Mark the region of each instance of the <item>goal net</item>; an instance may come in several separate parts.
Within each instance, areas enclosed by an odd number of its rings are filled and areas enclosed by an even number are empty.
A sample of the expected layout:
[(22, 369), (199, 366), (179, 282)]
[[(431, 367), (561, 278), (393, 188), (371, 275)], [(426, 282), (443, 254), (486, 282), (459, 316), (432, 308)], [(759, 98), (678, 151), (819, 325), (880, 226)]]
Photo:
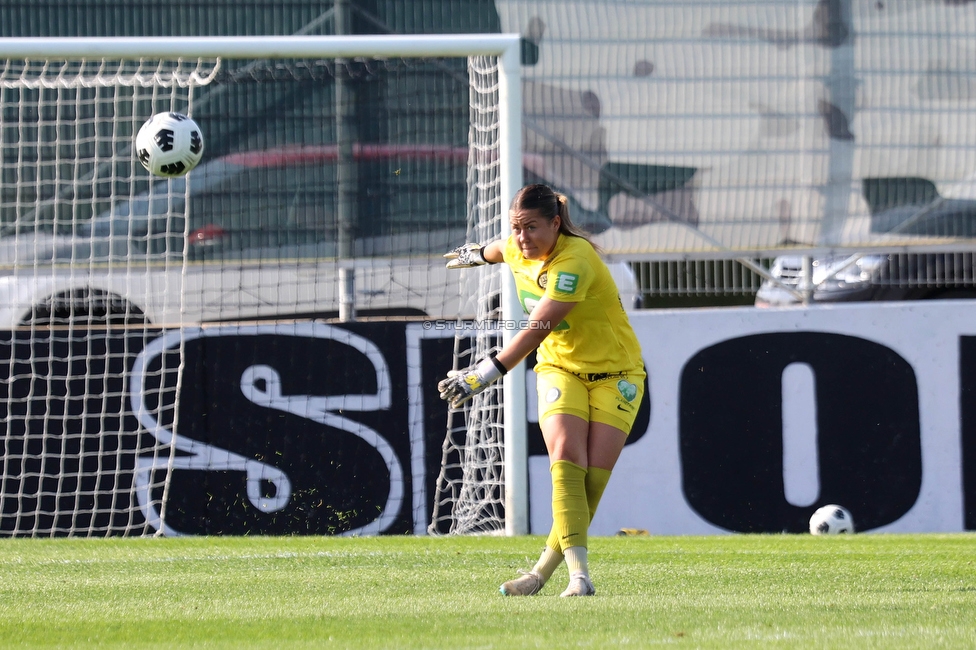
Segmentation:
[[(7, 372), (0, 384), (3, 456), (0, 460), (0, 536), (94, 536), (167, 534), (167, 490), (187, 453), (225, 453), (181, 434), (180, 384), (188, 370), (182, 340), (187, 330), (212, 323), (378, 317), (489, 318), (469, 297), (491, 294), (473, 289), (466, 278), (445, 270), (442, 254), (475, 235), (465, 216), (470, 212), (498, 214), (521, 179), (518, 110), (472, 104), (472, 100), (502, 103), (518, 75), (518, 38), (498, 35), (434, 37), (262, 37), (123, 39), (0, 39), (0, 150), (5, 158), (0, 185), (0, 336)], [(149, 176), (132, 151), (136, 132), (149, 116), (165, 110), (189, 114), (200, 125), (205, 141), (204, 161), (186, 176), (168, 180)], [(494, 89), (471, 91), (469, 76), (481, 83), (483, 67), (493, 68)], [(492, 113), (493, 131), (471, 121), (477, 110)], [(488, 408), (486, 430), (501, 426)], [(148, 361), (146, 349), (165, 350)], [(474, 350), (488, 339), (474, 338)]]
[[(493, 534), (505, 531), (505, 512), (503, 383), (497, 382), (459, 408), (449, 408), (447, 431), (442, 447), (442, 462), (436, 486), (429, 532), (433, 534)], [(472, 97), (469, 143), (472, 152), (468, 168), (468, 240), (485, 244), (502, 238), (502, 216), (507, 211), (500, 192), (499, 165), (493, 154), (498, 138), (498, 70), (491, 58), (475, 57), (469, 61)], [(463, 286), (473, 302), (474, 320), (470, 328), (459, 321), (454, 340), (454, 371), (462, 370), (499, 351), (502, 343), (499, 324), (503, 317), (501, 299), (503, 275), (499, 265), (485, 265), (464, 271)]]
[[(165, 229), (128, 219), (118, 206), (132, 206), (153, 187), (132, 154), (132, 144), (140, 123), (155, 111), (191, 112), (196, 91), (214, 81), (218, 61), (37, 58), (6, 58), (0, 71), (0, 147), (4, 162), (0, 190), (0, 275), (3, 283), (0, 334), (5, 369), (0, 406), (4, 421), (0, 492), (0, 535), (124, 535), (153, 533), (134, 495), (140, 464), (165, 465), (172, 451), (136, 427), (127, 393), (126, 374), (140, 348), (168, 327), (180, 327), (181, 278), (184, 272), (183, 224), (167, 211), (156, 216)], [(150, 396), (157, 410), (172, 408), (175, 389), (160, 381)], [(163, 320), (148, 309), (152, 292), (165, 296), (177, 307)], [(143, 479), (144, 488), (158, 503), (166, 481), (166, 473)], [(158, 198), (175, 203), (177, 182)], [(180, 373), (180, 357), (165, 372)]]

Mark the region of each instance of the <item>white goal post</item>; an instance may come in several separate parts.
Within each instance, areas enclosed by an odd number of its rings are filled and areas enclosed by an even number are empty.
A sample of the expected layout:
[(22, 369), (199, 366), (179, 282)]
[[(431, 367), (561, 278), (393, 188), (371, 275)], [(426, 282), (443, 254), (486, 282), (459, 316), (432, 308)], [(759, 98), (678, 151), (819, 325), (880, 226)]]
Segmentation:
[[(36, 108), (54, 113), (53, 131), (65, 131), (62, 123), (81, 113), (78, 87), (84, 87), (94, 108), (85, 108), (87, 120), (122, 123), (122, 128), (115, 129), (104, 149), (112, 151), (109, 158), (99, 159), (100, 151), (82, 166), (74, 159), (43, 161), (55, 177), (62, 168), (71, 167), (76, 175), (68, 179), (54, 178), (47, 196), (42, 196), (38, 180), (35, 195), (21, 206), (22, 186), (9, 192), (17, 196), (18, 205), (10, 211), (18, 219), (28, 212), (39, 224), (43, 211), (66, 196), (71, 196), (69, 216), (78, 212), (75, 197), (78, 181), (93, 183), (91, 168), (101, 165), (124, 167), (134, 161), (130, 147), (140, 120), (149, 115), (137, 115), (130, 95), (123, 111), (116, 103), (110, 112), (102, 114), (98, 106), (103, 94), (118, 93), (118, 89), (138, 87), (151, 107), (164, 106), (164, 110), (183, 110), (192, 115), (195, 89), (207, 84), (222, 61), (287, 60), (303, 59), (331, 63), (362, 60), (381, 64), (387, 60), (494, 58), (497, 69), (497, 140), (494, 153), (481, 161), (493, 167), (494, 201), (479, 210), (494, 219), (501, 237), (508, 236), (507, 208), (522, 183), (522, 144), (520, 56), (520, 37), (512, 34), (443, 35), (152, 37), (0, 38), (0, 64), (7, 60), (2, 85), (18, 102), (25, 87), (42, 95), (58, 95), (51, 107)], [(100, 454), (100, 449), (88, 450), (82, 442), (70, 449), (58, 445), (57, 457), (45, 457), (50, 447), (46, 439), (38, 443), (33, 453), (24, 441), (17, 471), (26, 472), (26, 466), (39, 467), (33, 481), (39, 494), (11, 496), (0, 492), (0, 500), (14, 498), (18, 503), (3, 510), (17, 512), (0, 531), (0, 535), (30, 535), (35, 536), (160, 534), (166, 530), (166, 499), (179, 430), (174, 404), (180, 379), (169, 397), (158, 395), (154, 404), (158, 412), (169, 411), (172, 438), (156, 438), (154, 447), (132, 465), (131, 459), (124, 461), (130, 473), (151, 472), (162, 475), (158, 482), (129, 477), (120, 481), (98, 478), (92, 483), (84, 473), (87, 466), (97, 467), (99, 475), (115, 471), (99, 459), (88, 462), (85, 453)], [(140, 330), (143, 344), (164, 332), (189, 327), (211, 320), (245, 318), (246, 312), (229, 310), (214, 317), (203, 310), (226, 292), (226, 286), (202, 298), (189, 296), (187, 288), (192, 269), (188, 262), (191, 232), (189, 216), (177, 222), (183, 230), (173, 233), (168, 231), (158, 240), (151, 226), (140, 241), (149, 251), (158, 250), (157, 259), (123, 259), (121, 265), (95, 263), (94, 238), (84, 261), (70, 258), (72, 282), (85, 273), (103, 273), (108, 281), (144, 297), (150, 308), (138, 310), (126, 303), (122, 319), (98, 321), (86, 310), (87, 322), (72, 322), (76, 300), (116, 300), (116, 294), (97, 295), (66, 288), (61, 296), (69, 305), (64, 314), (65, 322), (55, 321), (55, 303), (51, 302), (47, 322), (32, 322), (34, 306), (18, 302), (0, 306), (0, 329), (28, 330), (31, 346), (37, 333), (45, 342), (56, 324), (65, 326), (69, 334), (95, 324), (108, 330), (117, 325)], [(505, 532), (511, 535), (528, 533), (527, 445), (525, 427), (525, 373), (520, 368), (509, 373), (504, 382), (504, 436)], [(28, 279), (42, 277), (46, 283), (56, 285), (68, 276), (41, 266), (53, 256), (57, 270), (57, 253), (39, 253), (37, 234), (18, 222), (9, 225), (16, 234), (14, 263), (26, 262), (12, 271), (18, 278), (27, 279), (33, 292), (42, 284)], [(336, 276), (352, 268), (368, 283), (375, 282), (376, 268), (392, 276), (397, 260), (377, 264), (375, 250), (407, 248), (413, 240), (406, 238), (394, 243), (372, 240), (356, 243), (371, 253), (370, 261), (336, 262)], [(443, 280), (442, 296), (432, 300), (428, 312), (434, 317), (465, 317), (469, 313), (436, 311), (458, 303), (458, 287), (467, 286), (460, 275)], [(501, 275), (502, 318), (508, 322), (521, 321), (521, 308), (509, 273)], [(119, 412), (100, 413), (101, 421), (146, 420), (136, 398), (120, 400)], [(59, 422), (38, 427), (49, 437), (70, 429), (66, 412), (47, 414), (44, 418), (64, 418)], [(107, 483), (113, 491), (122, 486), (148, 485), (139, 496), (114, 494), (100, 501), (99, 492)], [(171, 185), (169, 192), (184, 194), (188, 205), (194, 176), (207, 162), (205, 151), (204, 163), (183, 182)], [(81, 127), (75, 142), (55, 141), (58, 156), (78, 156)], [(143, 197), (131, 188), (124, 198), (134, 215), (138, 201), (151, 201), (154, 189)], [(132, 277), (135, 272), (165, 274), (164, 281), (156, 282)], [(32, 407), (12, 404), (14, 390), (9, 390), (5, 412), (9, 414)], [(275, 290), (283, 301), (302, 290), (290, 285)], [(3, 477), (3, 489), (28, 489), (27, 482), (11, 481)], [(389, 155), (389, 151), (403, 152), (407, 149), (398, 144), (379, 152), (371, 150), (360, 155)], [(0, 145), (8, 152), (21, 147), (21, 141), (5, 140), (0, 134)], [(67, 480), (50, 472), (68, 466), (78, 475)], [(182, 342), (179, 349), (179, 368), (166, 367), (158, 371), (183, 373)], [(68, 493), (85, 483), (85, 498), (74, 498)], [(341, 298), (339, 288), (331, 287), (325, 295), (336, 302)], [(106, 368), (119, 366), (120, 361), (106, 357), (100, 361)], [(77, 239), (77, 224), (71, 222), (64, 231)], [(435, 232), (425, 243), (431, 247), (442, 245)], [(301, 313), (300, 297), (294, 297), (291, 312)], [(503, 342), (509, 340), (516, 332), (502, 327)], [(267, 271), (269, 276), (283, 277), (284, 271), (277, 267)], [(100, 214), (92, 205), (84, 215), (87, 220)], [(102, 504), (107, 508), (124, 508), (125, 512), (101, 512)], [(243, 284), (245, 272), (238, 271), (233, 282)], [(166, 387), (165, 379), (157, 379), (159, 393)], [(72, 512), (60, 512), (62, 504), (71, 504)], [(424, 155), (414, 143), (411, 155)], [(17, 300), (26, 299), (27, 290), (17, 295)], [(65, 100), (57, 94), (69, 88)], [(38, 163), (38, 179), (45, 173)], [(209, 231), (198, 233), (201, 238), (209, 237)], [(127, 432), (116, 431), (110, 433), (119, 437)], [(26, 377), (24, 381), (35, 382), (37, 377)], [(11, 468), (9, 456), (3, 468)], [(80, 438), (92, 433), (82, 430)], [(24, 392), (33, 396), (33, 387)], [(266, 73), (273, 78), (276, 69)], [(13, 435), (8, 423), (7, 436)]]

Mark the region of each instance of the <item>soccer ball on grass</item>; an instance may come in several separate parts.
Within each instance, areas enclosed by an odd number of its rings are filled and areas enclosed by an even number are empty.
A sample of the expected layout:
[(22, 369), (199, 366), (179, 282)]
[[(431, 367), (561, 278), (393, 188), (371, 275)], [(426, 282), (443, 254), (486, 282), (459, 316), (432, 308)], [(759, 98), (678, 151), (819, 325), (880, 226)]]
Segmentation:
[(204, 143), (201, 130), (194, 120), (180, 113), (170, 112), (153, 114), (138, 131), (135, 143), (137, 156), (145, 168), (155, 176), (174, 177), (184, 175), (196, 166), (202, 158)]
[(852, 516), (848, 510), (841, 506), (832, 504), (823, 506), (814, 512), (809, 523), (809, 532), (814, 535), (829, 535), (855, 532)]

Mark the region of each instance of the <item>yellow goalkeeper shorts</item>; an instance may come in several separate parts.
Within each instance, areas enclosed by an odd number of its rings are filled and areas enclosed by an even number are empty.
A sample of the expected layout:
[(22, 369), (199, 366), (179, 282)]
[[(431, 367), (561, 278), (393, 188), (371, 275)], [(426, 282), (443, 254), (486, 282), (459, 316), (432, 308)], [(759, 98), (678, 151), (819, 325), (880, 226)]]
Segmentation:
[(633, 426), (643, 396), (646, 373), (642, 368), (623, 372), (609, 373), (579, 374), (548, 364), (538, 364), (535, 369), (537, 380), (539, 423), (554, 413), (575, 415), (587, 421), (604, 423), (617, 428), (629, 434)]

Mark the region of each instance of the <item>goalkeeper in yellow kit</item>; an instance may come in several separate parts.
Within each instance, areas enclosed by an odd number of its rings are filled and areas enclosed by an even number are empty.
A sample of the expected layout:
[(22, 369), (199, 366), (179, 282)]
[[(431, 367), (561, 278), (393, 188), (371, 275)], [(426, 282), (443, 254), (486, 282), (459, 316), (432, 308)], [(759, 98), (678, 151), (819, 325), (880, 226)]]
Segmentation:
[(643, 393), (645, 375), (639, 343), (628, 320), (610, 272), (582, 231), (571, 223), (566, 197), (539, 183), (520, 189), (509, 212), (512, 234), (507, 240), (481, 245), (468, 243), (447, 254), (449, 268), (465, 268), (487, 263), (507, 262), (513, 273), (520, 300), (530, 320), (497, 355), (483, 360), (467, 371), (453, 372), (438, 385), (441, 397), (457, 407), (505, 374), (536, 348), (539, 420), (549, 455), (552, 480), (553, 525), (544, 550), (533, 569), (500, 586), (504, 595), (532, 595), (538, 593), (565, 558), (569, 571), (569, 584), (561, 596), (585, 596), (595, 594), (587, 566), (587, 530), (635, 419)]

